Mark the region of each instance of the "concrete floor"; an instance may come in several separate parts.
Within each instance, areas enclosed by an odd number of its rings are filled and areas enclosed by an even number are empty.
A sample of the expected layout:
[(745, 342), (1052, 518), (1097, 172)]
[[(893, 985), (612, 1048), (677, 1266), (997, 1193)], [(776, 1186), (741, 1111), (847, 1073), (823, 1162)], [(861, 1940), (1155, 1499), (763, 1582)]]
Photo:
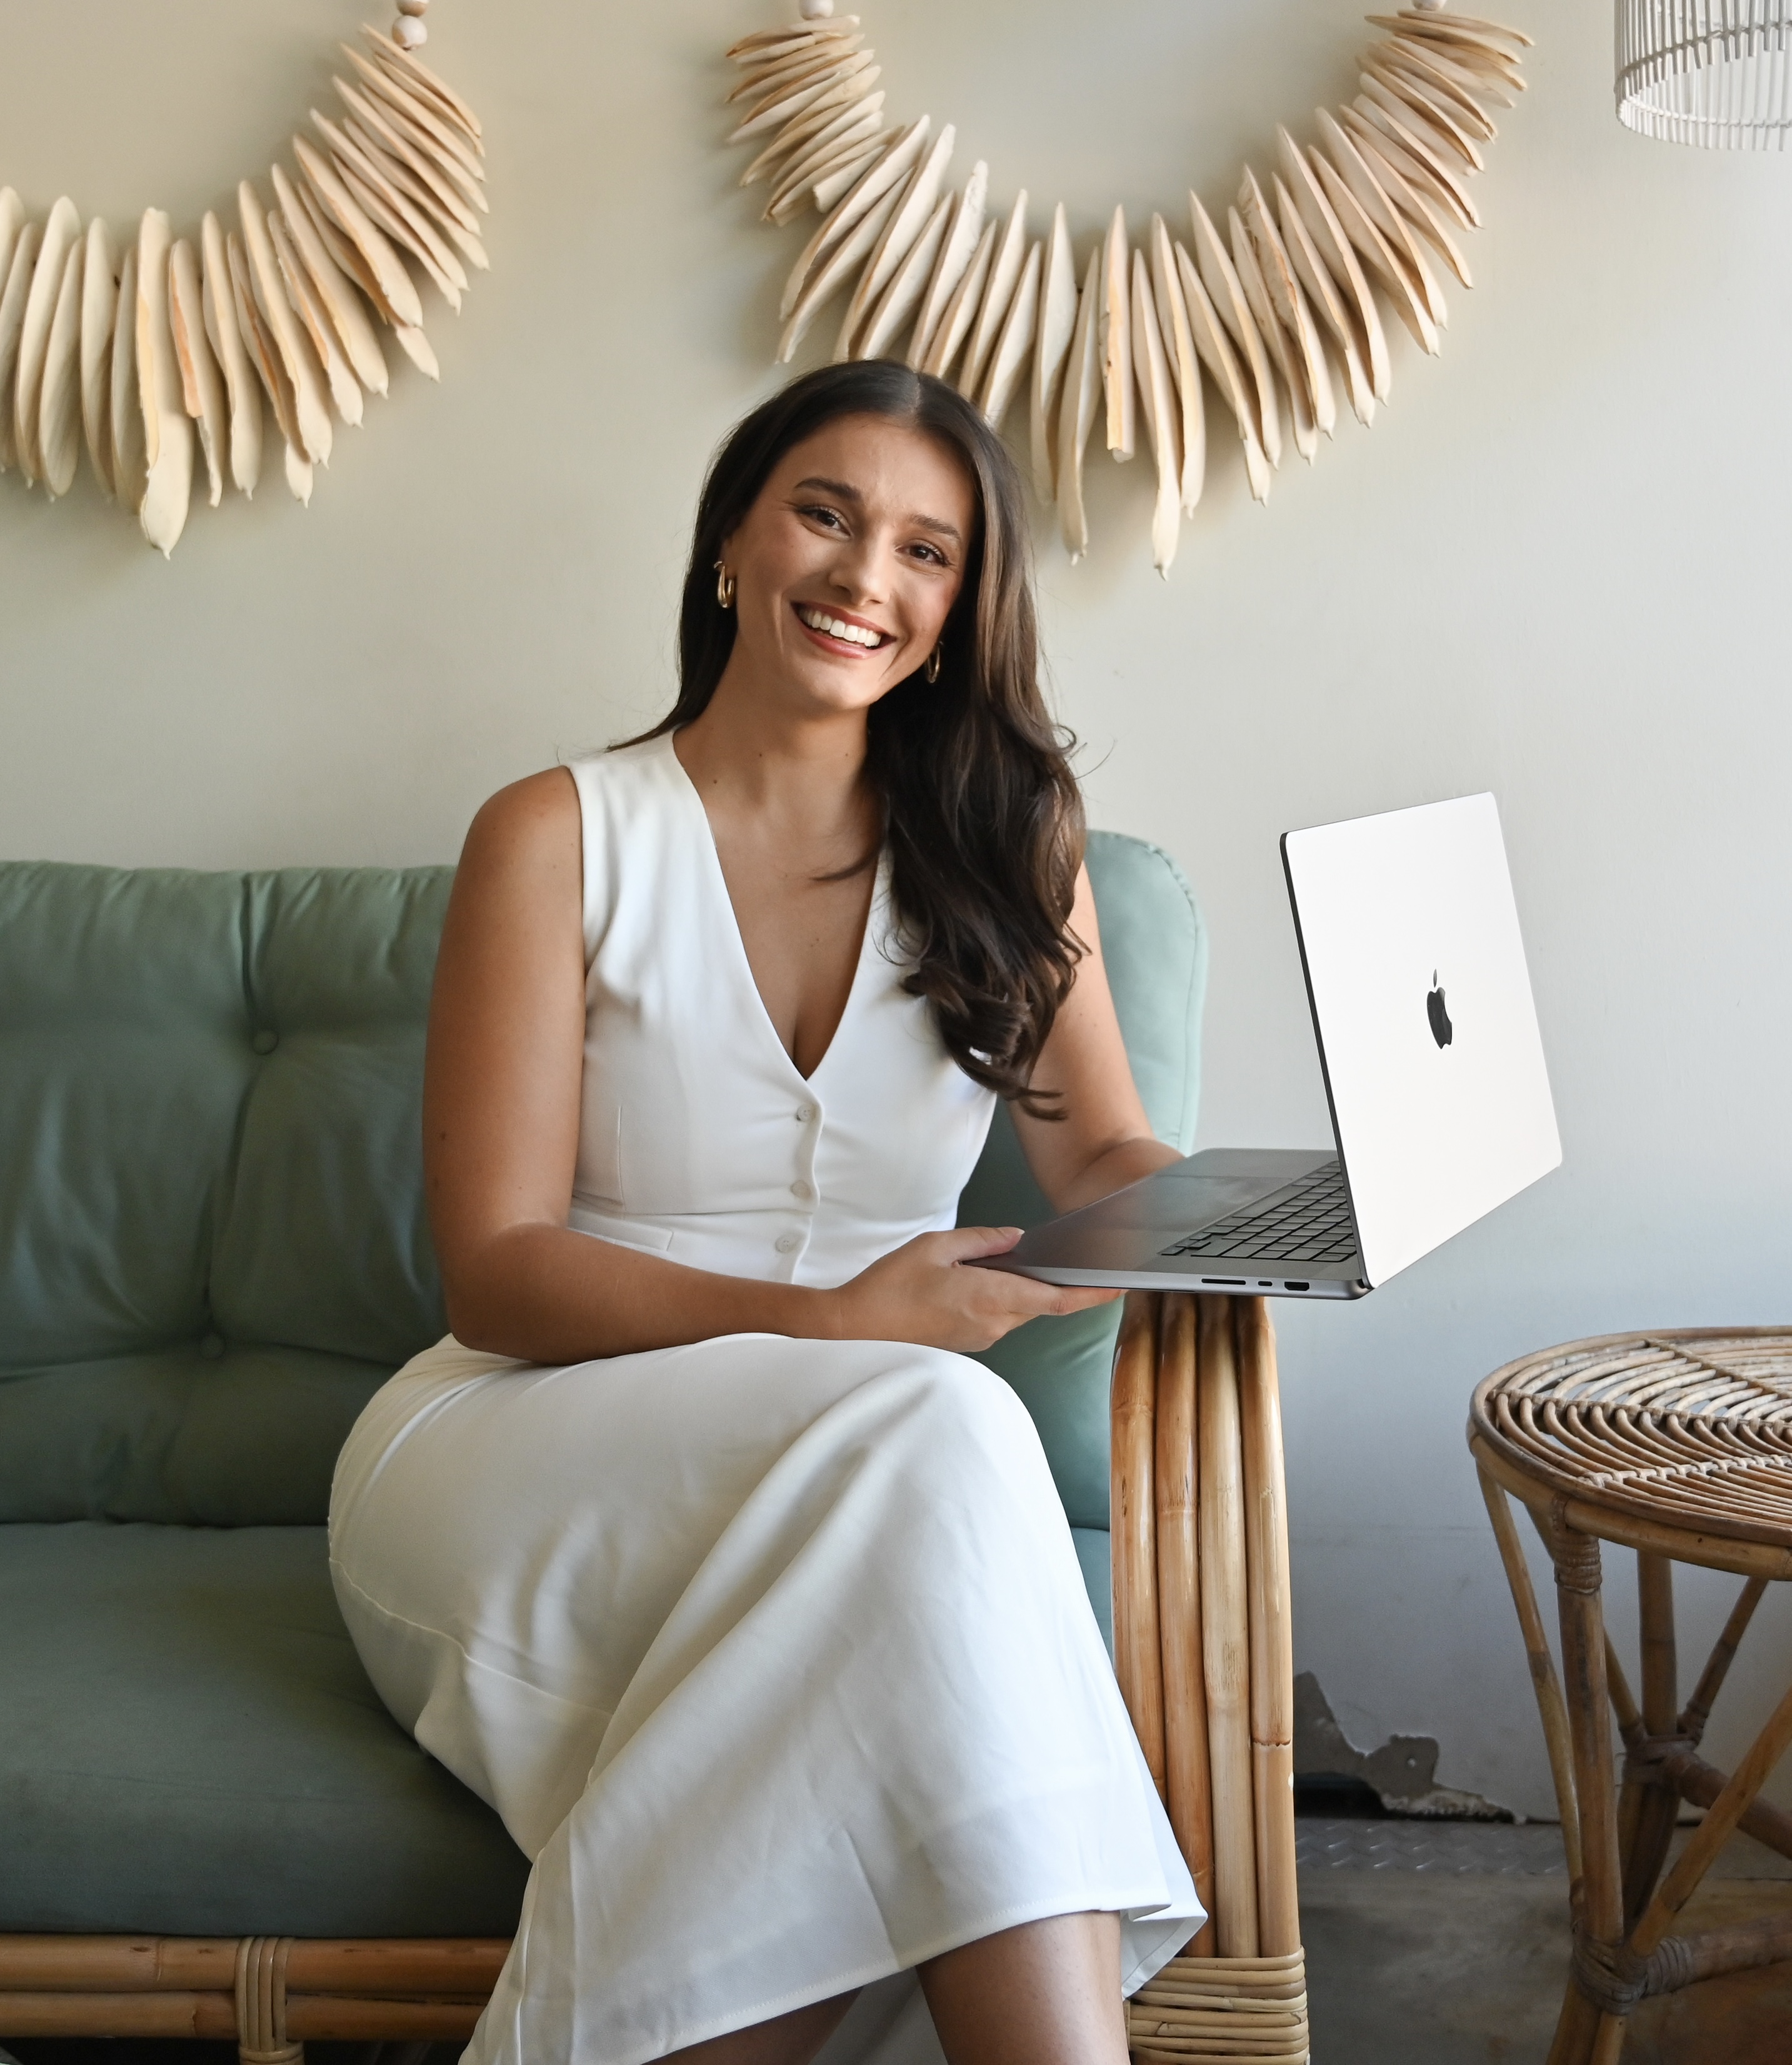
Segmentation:
[[(1301, 1896), (1316, 2065), (1544, 2065), (1566, 1982), (1568, 1960), (1567, 1883), (1556, 1829), (1547, 1826), (1401, 1821), (1303, 1820), (1300, 1824)], [(1792, 2059), (1792, 1966), (1703, 1982), (1677, 1995), (1645, 2002), (1633, 2022), (1623, 2065), (1788, 2065)], [(1742, 1919), (1792, 1903), (1792, 1865), (1742, 1837), (1731, 1844), (1684, 1918), (1688, 1930)]]
[[(1306, 1817), (1297, 1825), (1315, 2065), (1544, 2065), (1567, 1979), (1567, 1884), (1557, 1830), (1548, 1825)], [(1675, 1996), (1645, 2002), (1632, 2024), (1622, 2065), (1792, 2065), (1792, 1965), (1702, 1983)], [(1792, 1865), (1741, 1837), (1721, 1857), (1717, 1873), (1685, 1913), (1688, 1929), (1735, 1921), (1792, 1904)], [(236, 2065), (235, 2047), (221, 2043), (17, 2040), (10, 2046), (19, 2065)], [(401, 2047), (308, 2046), (308, 2065), (455, 2065), (456, 2047), (435, 2047), (423, 2060), (400, 2056)]]

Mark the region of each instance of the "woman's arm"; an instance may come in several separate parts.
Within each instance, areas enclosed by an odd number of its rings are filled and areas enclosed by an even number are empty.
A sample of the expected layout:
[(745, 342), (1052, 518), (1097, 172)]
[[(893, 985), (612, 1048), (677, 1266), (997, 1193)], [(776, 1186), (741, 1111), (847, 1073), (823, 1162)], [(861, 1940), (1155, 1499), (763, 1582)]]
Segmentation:
[(982, 1229), (921, 1236), (837, 1291), (762, 1283), (696, 1270), (571, 1231), (566, 1224), (578, 1151), (585, 1020), (580, 806), (570, 775), (555, 769), (503, 790), (480, 810), (468, 835), (444, 928), (430, 1011), (424, 1098), (426, 1191), (453, 1332), (466, 1344), (542, 1363), (566, 1363), (753, 1331), (824, 1338), (892, 1338), (954, 1348), (981, 1348), (1036, 1313), (1079, 1309), (1106, 1294), (1063, 1291), (1015, 1276), (956, 1265), (1012, 1245), (1011, 1231)]
[(1080, 871), (1069, 926), (1088, 950), (1076, 968), (1073, 986), (1059, 1012), (1032, 1075), (1031, 1088), (1061, 1093), (1062, 1120), (1036, 1118), (1013, 1106), (1016, 1130), (1031, 1170), (1051, 1203), (1060, 1213), (1089, 1203), (1180, 1158), (1177, 1150), (1155, 1139), (1133, 1081), (1105, 972), (1093, 896), (1085, 868)]

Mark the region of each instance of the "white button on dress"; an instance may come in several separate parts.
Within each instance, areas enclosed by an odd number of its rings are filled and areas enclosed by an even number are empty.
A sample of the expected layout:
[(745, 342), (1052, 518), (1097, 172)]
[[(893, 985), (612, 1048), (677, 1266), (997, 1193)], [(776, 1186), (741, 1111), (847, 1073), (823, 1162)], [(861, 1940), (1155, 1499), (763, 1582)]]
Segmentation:
[[(1097, 1909), (1121, 1913), (1126, 1985), (1141, 1985), (1193, 1932), (1201, 1911), (1128, 1720), (1088, 1601), (1061, 1505), (1030, 1419), (1006, 1384), (964, 1357), (907, 1344), (748, 1335), (559, 1368), (531, 1366), (444, 1340), (379, 1391), (345, 1445), (331, 1500), (331, 1566), (347, 1625), (381, 1697), (422, 1746), (496, 1808), (534, 1866), (517, 1940), (466, 2056), (469, 2065), (636, 2065), (809, 2002), (865, 1987), (823, 2065), (917, 2065), (941, 2058), (910, 1969), (941, 1950), (1035, 1917)], [(587, 1037), (571, 1226), (594, 1236), (712, 1271), (833, 1287), (918, 1233), (947, 1227), (987, 1133), (993, 1102), (946, 1055), (924, 1003), (903, 992), (883, 863), (850, 998), (809, 1094), (759, 1000), (700, 801), (664, 738), (572, 765), (583, 812)], [(791, 1113), (810, 1126), (792, 1181)], [(793, 1194), (810, 1203), (803, 1233), (790, 1230)]]

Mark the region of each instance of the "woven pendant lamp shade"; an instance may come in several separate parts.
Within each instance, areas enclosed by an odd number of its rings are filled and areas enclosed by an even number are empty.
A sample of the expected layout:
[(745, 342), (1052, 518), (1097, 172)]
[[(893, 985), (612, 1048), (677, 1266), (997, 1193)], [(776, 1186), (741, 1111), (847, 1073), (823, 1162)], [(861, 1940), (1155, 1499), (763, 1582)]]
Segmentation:
[(1637, 131), (1663, 140), (1720, 148), (1783, 148), (1792, 119), (1792, 0), (1616, 0), (1616, 95), (1619, 119)]

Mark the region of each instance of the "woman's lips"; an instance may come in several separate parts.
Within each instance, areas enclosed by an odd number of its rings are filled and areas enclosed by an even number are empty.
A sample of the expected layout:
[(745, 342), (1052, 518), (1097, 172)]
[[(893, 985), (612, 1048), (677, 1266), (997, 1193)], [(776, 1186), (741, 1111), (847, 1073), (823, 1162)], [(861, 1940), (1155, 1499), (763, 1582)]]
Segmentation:
[[(812, 642), (829, 653), (852, 657), (865, 657), (884, 649), (894, 641), (892, 634), (878, 631), (878, 628), (846, 612), (828, 610), (819, 605), (792, 603), (793, 613), (799, 626)], [(804, 611), (829, 617), (834, 621), (858, 627), (876, 634), (879, 642), (873, 646), (853, 639), (839, 637), (806, 621)]]

